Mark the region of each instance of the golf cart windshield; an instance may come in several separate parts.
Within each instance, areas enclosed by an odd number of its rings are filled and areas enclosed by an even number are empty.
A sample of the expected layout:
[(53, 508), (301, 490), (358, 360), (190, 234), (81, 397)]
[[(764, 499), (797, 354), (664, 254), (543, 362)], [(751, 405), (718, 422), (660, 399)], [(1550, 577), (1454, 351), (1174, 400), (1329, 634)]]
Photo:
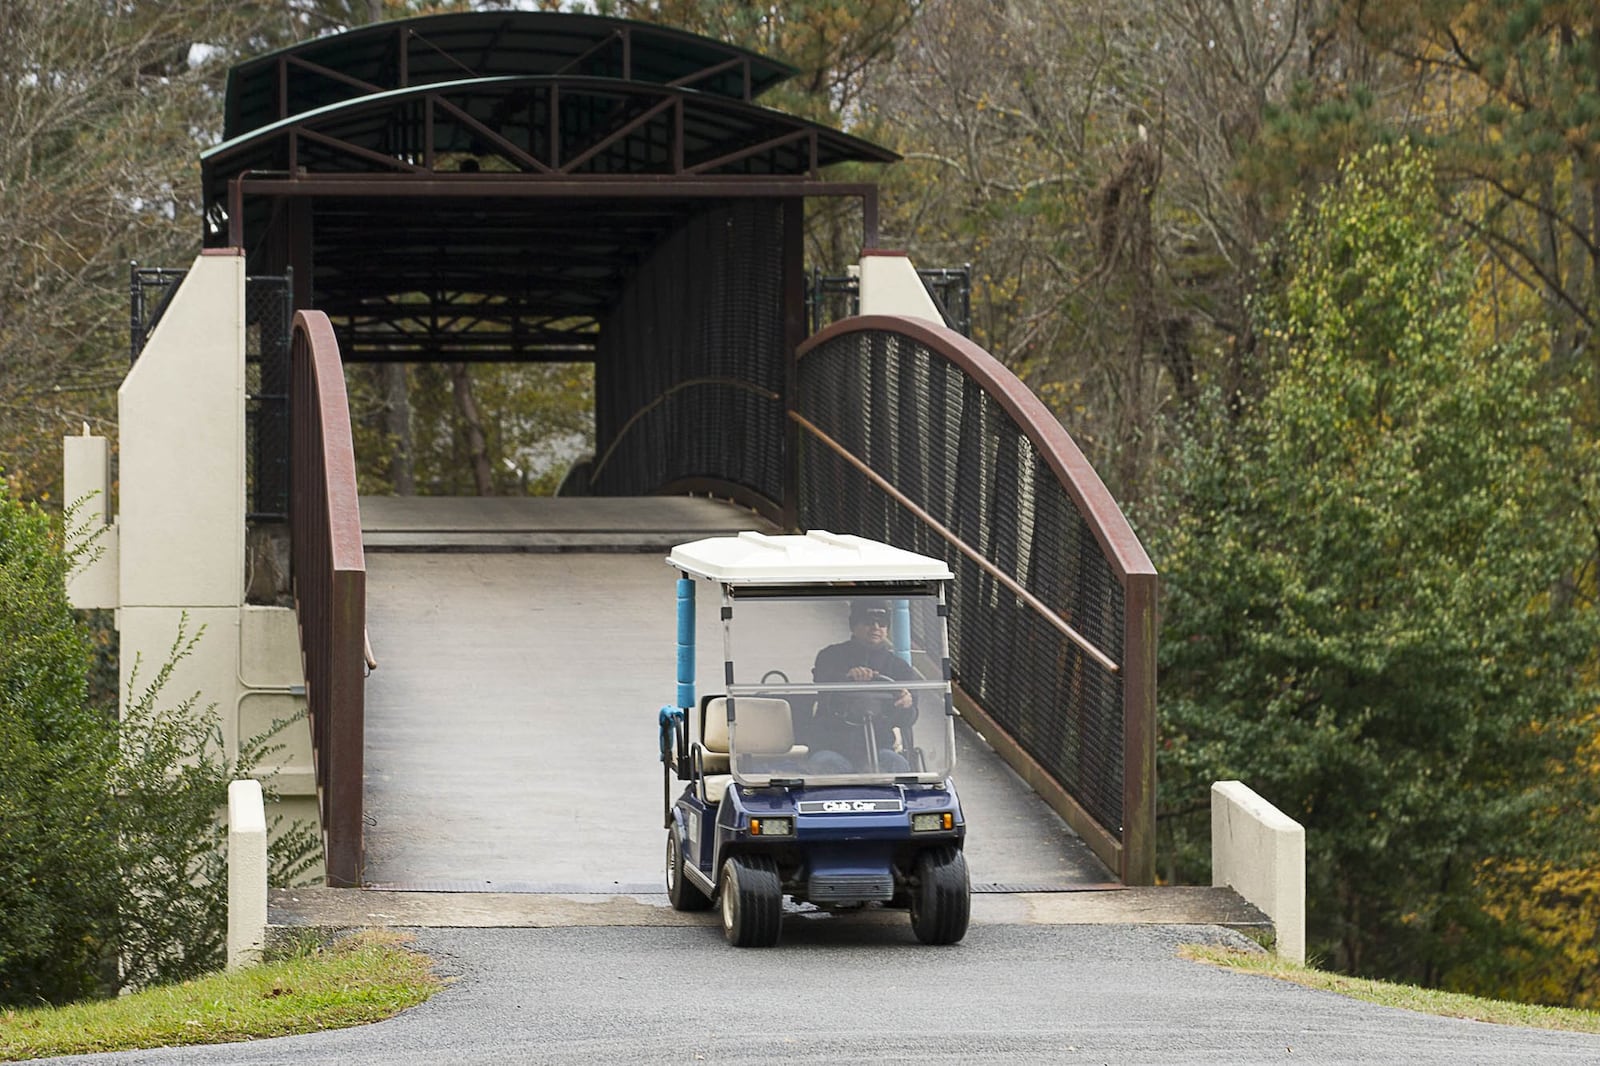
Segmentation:
[(732, 774), (743, 783), (758, 786), (782, 780), (816, 784), (910, 781), (941, 783), (954, 765), (945, 622), (937, 596), (921, 588), (825, 595), (741, 591), (735, 595), (727, 632), (729, 696), (734, 709), (728, 732)]

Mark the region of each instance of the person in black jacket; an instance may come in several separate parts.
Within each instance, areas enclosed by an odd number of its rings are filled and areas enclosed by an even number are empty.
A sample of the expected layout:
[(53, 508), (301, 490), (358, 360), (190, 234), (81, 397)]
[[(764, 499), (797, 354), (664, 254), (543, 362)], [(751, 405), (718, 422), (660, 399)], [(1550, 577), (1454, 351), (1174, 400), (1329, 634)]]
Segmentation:
[[(911, 768), (907, 759), (892, 746), (896, 729), (904, 736), (917, 715), (911, 691), (889, 688), (880, 694), (866, 691), (822, 693), (818, 701), (815, 730), (821, 749), (812, 755), (811, 770), (821, 773), (868, 769), (868, 725), (878, 747), (878, 770), (901, 773)], [(851, 639), (825, 647), (816, 655), (812, 679), (819, 683), (859, 683), (864, 690), (875, 684), (921, 679), (915, 668), (893, 651), (890, 641), (890, 610), (887, 600), (855, 600), (849, 616)]]

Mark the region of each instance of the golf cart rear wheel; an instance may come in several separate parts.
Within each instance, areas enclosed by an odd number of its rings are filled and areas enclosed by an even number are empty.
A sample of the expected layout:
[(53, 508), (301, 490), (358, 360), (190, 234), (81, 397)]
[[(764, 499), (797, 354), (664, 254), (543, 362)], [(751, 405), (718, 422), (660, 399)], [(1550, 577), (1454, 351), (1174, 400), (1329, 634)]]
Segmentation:
[(688, 880), (684, 872), (685, 860), (680, 828), (675, 825), (668, 832), (666, 863), (666, 874), (669, 899), (673, 908), (679, 911), (702, 911), (711, 907), (711, 900), (694, 884)]
[(952, 944), (961, 940), (967, 931), (970, 914), (970, 887), (966, 861), (961, 850), (946, 847), (929, 849), (919, 855), (916, 862), (916, 882), (912, 889), (910, 918), (914, 933), (921, 942), (932, 945)]
[(770, 947), (777, 944), (781, 930), (782, 906), (782, 886), (776, 865), (771, 859), (761, 856), (734, 856), (725, 863), (722, 870), (720, 891), (724, 936), (730, 944), (737, 947)]

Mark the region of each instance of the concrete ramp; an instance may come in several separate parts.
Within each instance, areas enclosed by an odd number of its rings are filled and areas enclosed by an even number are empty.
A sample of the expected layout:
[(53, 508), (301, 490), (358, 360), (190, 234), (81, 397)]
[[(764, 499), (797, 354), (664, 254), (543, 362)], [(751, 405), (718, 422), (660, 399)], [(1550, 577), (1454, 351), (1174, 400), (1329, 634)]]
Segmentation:
[[(384, 498), (361, 501), (367, 549), (369, 632), (379, 666), (366, 681), (366, 884), (423, 891), (641, 894), (664, 892), (663, 780), (657, 745), (657, 711), (675, 697), (675, 573), (662, 561), (670, 546), (688, 539), (770, 526), (748, 511), (704, 499), (457, 500)], [(1082, 842), (965, 726), (959, 728), (957, 781), (969, 820), (968, 856), (975, 890), (995, 892), (1100, 887), (1114, 880)], [(698, 619), (700, 693), (721, 691), (721, 633), (712, 586), (704, 584)]]

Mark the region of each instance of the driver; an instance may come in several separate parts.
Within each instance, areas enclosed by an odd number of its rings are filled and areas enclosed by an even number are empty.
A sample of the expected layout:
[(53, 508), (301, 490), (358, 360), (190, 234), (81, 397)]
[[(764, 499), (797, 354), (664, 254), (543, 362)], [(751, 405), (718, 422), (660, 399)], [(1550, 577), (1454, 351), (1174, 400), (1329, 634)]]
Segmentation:
[[(911, 767), (904, 755), (885, 744), (895, 729), (907, 729), (917, 716), (911, 691), (903, 688), (880, 695), (861, 693), (827, 693), (819, 700), (816, 725), (821, 748), (811, 757), (811, 770), (822, 773), (867, 769), (867, 727), (860, 722), (861, 714), (852, 722), (852, 711), (877, 711), (869, 717), (878, 747), (878, 769), (889, 772), (905, 772)], [(884, 600), (854, 600), (849, 617), (851, 639), (822, 648), (814, 659), (813, 680), (819, 683), (909, 681), (921, 679), (916, 670), (890, 648), (890, 604)]]

